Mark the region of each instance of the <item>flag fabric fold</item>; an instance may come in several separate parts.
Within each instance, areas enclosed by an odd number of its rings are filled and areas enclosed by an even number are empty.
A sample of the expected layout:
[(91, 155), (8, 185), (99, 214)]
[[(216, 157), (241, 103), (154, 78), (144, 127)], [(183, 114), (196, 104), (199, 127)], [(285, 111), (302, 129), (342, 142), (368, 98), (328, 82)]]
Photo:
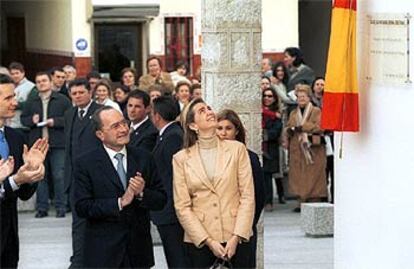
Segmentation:
[(356, 56), (356, 0), (334, 0), (332, 12), (330, 41), (325, 80), (325, 86), (322, 111), (321, 128), (336, 131), (350, 131), (355, 132), (359, 131), (359, 96), (357, 79)]

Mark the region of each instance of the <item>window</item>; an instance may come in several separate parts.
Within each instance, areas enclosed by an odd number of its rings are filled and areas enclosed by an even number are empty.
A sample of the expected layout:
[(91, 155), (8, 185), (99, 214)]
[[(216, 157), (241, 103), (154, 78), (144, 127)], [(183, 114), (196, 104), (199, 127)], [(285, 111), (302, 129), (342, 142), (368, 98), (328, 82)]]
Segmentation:
[(191, 72), (191, 63), (193, 55), (193, 19), (189, 17), (166, 17), (165, 20), (165, 62), (166, 64), (165, 69), (169, 72), (174, 71), (175, 64), (179, 61), (184, 61), (188, 67), (187, 71), (189, 75)]

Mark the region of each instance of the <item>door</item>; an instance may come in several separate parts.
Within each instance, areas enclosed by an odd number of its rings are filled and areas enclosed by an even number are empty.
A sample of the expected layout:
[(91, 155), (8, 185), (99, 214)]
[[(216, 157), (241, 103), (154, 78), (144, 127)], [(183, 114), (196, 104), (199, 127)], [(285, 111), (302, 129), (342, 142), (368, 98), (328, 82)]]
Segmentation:
[(7, 50), (3, 58), (4, 62), (18, 61), (19, 62), (25, 63), (26, 50), (25, 31), (25, 17), (7, 17)]
[(120, 81), (120, 74), (122, 69), (126, 67), (132, 67), (136, 69), (138, 77), (142, 74), (142, 24), (95, 24), (95, 42), (96, 46), (95, 55), (95, 63), (100, 73), (108, 73), (112, 81)]
[(299, 44), (304, 56), (305, 61), (315, 72), (315, 76), (325, 76), (326, 64), (329, 43), (331, 19), (332, 1), (316, 0), (299, 0)]

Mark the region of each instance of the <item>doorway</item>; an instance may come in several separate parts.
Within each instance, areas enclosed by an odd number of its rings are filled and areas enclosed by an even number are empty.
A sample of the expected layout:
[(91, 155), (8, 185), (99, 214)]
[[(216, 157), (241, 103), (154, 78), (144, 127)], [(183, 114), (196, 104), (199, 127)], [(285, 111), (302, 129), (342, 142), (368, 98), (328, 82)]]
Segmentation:
[(142, 74), (142, 64), (143, 59), (142, 54), (142, 24), (95, 24), (95, 64), (100, 72), (108, 75), (113, 82), (120, 81), (121, 70), (126, 67), (132, 67), (136, 69), (138, 77)]
[(315, 76), (325, 76), (327, 55), (328, 53), (330, 33), (331, 17), (332, 2), (324, 0), (299, 0), (299, 45), (303, 53), (306, 64), (310, 66), (315, 72)]

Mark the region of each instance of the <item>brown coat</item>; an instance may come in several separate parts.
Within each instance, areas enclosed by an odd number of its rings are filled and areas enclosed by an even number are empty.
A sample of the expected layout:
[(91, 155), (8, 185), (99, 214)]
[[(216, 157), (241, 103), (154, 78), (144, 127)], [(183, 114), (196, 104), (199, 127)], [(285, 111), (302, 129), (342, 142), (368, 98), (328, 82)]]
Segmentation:
[(173, 162), (174, 177), (173, 181), (174, 195), (174, 204), (178, 218), (185, 231), (184, 241), (191, 243), (198, 247), (202, 246), (203, 241), (209, 237), (220, 242), (226, 242), (235, 234), (248, 241), (252, 234), (252, 226), (255, 208), (254, 189), (250, 160), (245, 146), (237, 141), (219, 140), (217, 150), (215, 175), (213, 181), (208, 180), (200, 155), (198, 143), (188, 149), (184, 149), (174, 155)]
[[(326, 163), (326, 154), (324, 145), (312, 145), (310, 150), (314, 164), (306, 164), (306, 161), (298, 140), (298, 133), (295, 133), (289, 137), (289, 192), (298, 196), (303, 202), (310, 198), (318, 198), (327, 196), (326, 177), (325, 171)], [(311, 112), (308, 118), (302, 127), (303, 131), (309, 134), (320, 134), (322, 130), (320, 128), (320, 118), (321, 112), (319, 108), (313, 107)], [(296, 126), (297, 108), (290, 115), (286, 128), (289, 129)]]
[[(172, 93), (174, 90), (174, 85), (171, 78), (170, 74), (165, 72), (161, 72), (160, 81), (157, 83), (160, 85), (169, 93)], [(139, 78), (139, 89), (148, 92), (150, 86), (156, 84), (156, 79), (152, 76), (148, 74), (144, 75)]]

